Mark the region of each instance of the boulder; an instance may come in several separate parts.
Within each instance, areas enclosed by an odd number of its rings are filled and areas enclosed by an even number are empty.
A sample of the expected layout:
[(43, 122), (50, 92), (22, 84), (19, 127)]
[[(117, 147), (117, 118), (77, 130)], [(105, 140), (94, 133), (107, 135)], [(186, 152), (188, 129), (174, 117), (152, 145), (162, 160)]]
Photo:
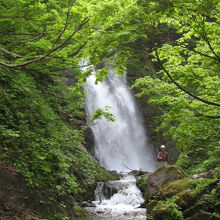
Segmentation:
[(201, 212), (201, 211), (196, 213), (191, 217), (184, 219), (187, 220), (220, 220), (220, 216), (217, 214), (213, 214), (206, 212)]
[(210, 170), (207, 172), (195, 174), (192, 176), (192, 179), (201, 179), (206, 178), (210, 179), (214, 177), (213, 176), (216, 174), (216, 170)]
[(210, 203), (211, 195), (207, 194), (203, 194), (200, 199), (200, 200), (196, 202), (196, 204), (189, 208), (184, 211), (183, 214), (185, 218), (194, 216), (195, 214), (200, 212), (200, 210), (208, 210), (211, 205), (212, 207), (212, 203)]
[(158, 192), (157, 195), (159, 198), (164, 200), (165, 199), (169, 198), (182, 192), (188, 189), (189, 187), (189, 182), (188, 180), (180, 179), (182, 180), (178, 180), (170, 182), (163, 186), (162, 187)]
[(179, 197), (176, 201), (176, 204), (183, 209), (186, 209), (190, 207), (194, 204), (195, 204), (196, 200), (196, 198), (195, 194), (194, 194), (188, 190), (185, 190), (177, 194), (178, 198)]
[(146, 200), (150, 199), (158, 193), (160, 188), (164, 185), (172, 181), (183, 179), (184, 175), (183, 171), (178, 167), (176, 166), (168, 166), (160, 168), (154, 172), (150, 174), (147, 180), (146, 196)]

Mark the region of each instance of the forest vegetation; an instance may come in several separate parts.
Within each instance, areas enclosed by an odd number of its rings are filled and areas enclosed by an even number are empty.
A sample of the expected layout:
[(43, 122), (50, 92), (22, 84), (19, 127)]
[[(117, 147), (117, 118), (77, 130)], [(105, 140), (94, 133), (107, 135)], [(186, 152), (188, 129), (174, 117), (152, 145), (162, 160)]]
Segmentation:
[[(146, 97), (146, 102), (160, 109), (161, 114), (154, 118), (158, 125), (157, 130), (162, 130), (164, 135), (170, 136), (176, 147), (181, 152), (177, 163), (186, 173), (191, 174), (208, 171), (219, 166), (220, 151), (219, 147), (220, 135), (220, 2), (215, 0), (95, 0), (0, 0), (0, 135), (0, 165), (11, 166), (24, 177), (27, 186), (41, 194), (71, 195), (77, 203), (91, 197), (95, 182), (118, 178), (114, 174), (110, 173), (97, 164), (84, 149), (86, 124), (79, 123), (80, 119), (85, 121), (84, 105), (85, 95), (84, 88), (87, 78), (91, 73), (92, 69), (88, 68), (86, 72), (81, 72), (81, 65), (101, 65), (105, 59), (105, 65), (97, 71), (96, 76), (97, 82), (104, 80), (108, 73), (108, 65), (112, 65), (118, 75), (123, 75), (126, 68), (135, 68), (137, 79), (131, 87), (139, 90), (137, 97)], [(149, 58), (155, 67), (153, 70), (142, 60), (141, 53), (149, 53)], [(92, 120), (103, 115), (113, 120), (113, 116), (104, 110), (98, 109)], [(136, 49), (138, 45), (148, 45), (143, 47), (140, 54)], [(64, 79), (73, 79), (72, 85), (68, 85)], [(87, 60), (86, 64), (82, 60)]]

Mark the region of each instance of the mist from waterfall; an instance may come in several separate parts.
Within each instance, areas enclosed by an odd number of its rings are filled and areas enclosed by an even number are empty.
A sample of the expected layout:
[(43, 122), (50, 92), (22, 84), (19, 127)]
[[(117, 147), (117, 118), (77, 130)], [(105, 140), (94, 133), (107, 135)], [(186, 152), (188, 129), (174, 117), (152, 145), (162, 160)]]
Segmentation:
[(153, 153), (152, 147), (147, 140), (146, 133), (139, 117), (139, 113), (136, 106), (134, 98), (131, 92), (127, 87), (126, 76), (120, 77), (114, 73), (113, 69), (110, 66), (110, 72), (105, 81), (95, 84), (95, 69), (92, 74), (87, 80), (87, 85), (85, 89), (87, 94), (86, 99), (86, 107), (87, 115), (91, 116), (93, 111), (94, 111), (98, 108), (105, 108), (105, 106), (111, 106), (110, 112), (114, 114), (116, 121), (114, 122), (109, 122), (104, 118), (101, 120), (96, 120), (94, 124), (91, 126), (95, 139), (95, 156), (99, 161), (100, 164), (109, 170), (121, 171), (126, 172), (130, 170), (138, 170), (140, 169), (148, 171), (154, 171), (156, 167), (155, 155)]

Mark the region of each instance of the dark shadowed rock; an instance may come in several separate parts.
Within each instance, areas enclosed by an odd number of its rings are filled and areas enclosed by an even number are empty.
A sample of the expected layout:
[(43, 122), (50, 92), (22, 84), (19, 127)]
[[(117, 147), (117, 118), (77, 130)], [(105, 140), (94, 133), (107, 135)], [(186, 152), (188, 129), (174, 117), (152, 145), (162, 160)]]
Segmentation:
[(191, 217), (184, 219), (187, 220), (220, 220), (220, 216), (216, 214), (212, 214), (207, 212), (198, 212)]
[(185, 190), (176, 195), (180, 198), (178, 200), (177, 198), (176, 204), (182, 208), (183, 209), (185, 209), (191, 207), (196, 201), (196, 197), (193, 193), (188, 190)]

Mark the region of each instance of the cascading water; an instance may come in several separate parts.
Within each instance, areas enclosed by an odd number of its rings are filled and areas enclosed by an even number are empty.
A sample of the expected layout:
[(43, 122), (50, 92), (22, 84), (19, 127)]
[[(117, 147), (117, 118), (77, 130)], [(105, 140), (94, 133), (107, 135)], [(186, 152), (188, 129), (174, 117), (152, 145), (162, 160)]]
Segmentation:
[[(106, 105), (111, 107), (110, 111), (114, 114), (116, 121), (114, 122), (108, 122), (106, 119), (98, 120), (91, 126), (95, 139), (95, 156), (99, 161), (100, 164), (109, 170), (114, 170), (118, 172), (128, 173), (131, 170), (137, 170), (154, 171), (156, 168), (156, 163), (152, 148), (148, 141), (136, 107), (134, 99), (130, 91), (127, 87), (126, 76), (120, 77), (114, 73), (113, 69), (110, 67), (110, 72), (104, 82), (95, 83), (95, 69), (87, 81), (87, 85), (85, 89), (87, 93), (86, 104), (87, 115), (91, 116), (93, 112), (98, 108), (105, 108)], [(92, 214), (92, 210), (97, 214), (95, 219), (133, 219), (136, 215), (135, 219), (146, 219), (145, 213), (145, 209), (136, 208), (144, 201), (140, 191), (136, 186), (136, 182), (135, 177), (128, 174), (124, 174), (122, 179), (118, 181), (113, 181), (109, 182), (110, 185), (114, 185), (116, 192), (110, 199), (105, 197), (102, 192), (102, 203), (99, 205), (99, 197), (95, 203), (96, 208), (89, 208), (88, 211)], [(96, 213), (102, 213), (100, 218), (96, 217), (100, 215)], [(120, 185), (119, 189), (115, 186)]]
[(110, 170), (120, 171), (137, 170), (141, 169), (149, 171), (155, 170), (155, 159), (153, 155), (152, 149), (147, 140), (144, 129), (140, 121), (133, 97), (126, 84), (126, 76), (120, 77), (113, 72), (112, 68), (110, 68), (110, 73), (104, 82), (95, 84), (95, 73), (90, 76), (87, 80), (87, 85), (86, 89), (87, 95), (86, 101), (87, 113), (89, 115), (99, 107), (103, 108), (106, 106), (111, 106), (111, 112), (115, 115), (116, 121), (114, 122), (109, 122), (105, 119), (101, 120), (97, 120), (95, 124), (91, 126), (95, 139), (95, 155), (101, 165)]

